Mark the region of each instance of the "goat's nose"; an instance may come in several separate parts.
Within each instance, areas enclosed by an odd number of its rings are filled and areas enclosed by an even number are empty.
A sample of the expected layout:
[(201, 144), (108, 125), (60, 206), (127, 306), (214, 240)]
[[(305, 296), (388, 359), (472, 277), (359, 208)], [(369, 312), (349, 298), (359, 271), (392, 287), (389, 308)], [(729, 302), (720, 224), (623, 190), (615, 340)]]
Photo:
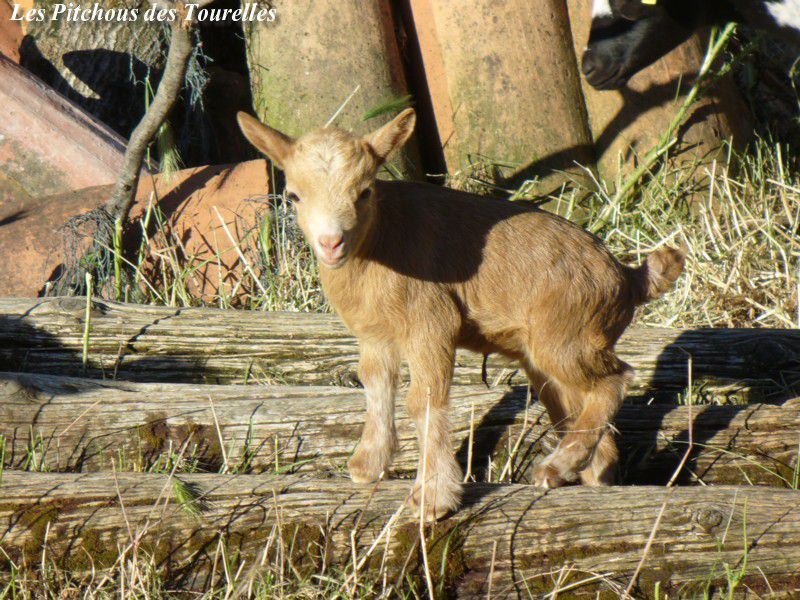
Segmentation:
[(342, 234), (326, 234), (317, 237), (318, 255), (321, 261), (329, 266), (334, 266), (339, 264), (345, 253), (345, 246)]
[(325, 250), (326, 252), (331, 254), (340, 247), (343, 243), (343, 236), (339, 234), (334, 234), (330, 235), (322, 235), (318, 236), (317, 240), (321, 248)]
[(590, 77), (599, 67), (602, 71), (601, 59), (598, 58), (597, 52), (593, 51), (591, 48), (587, 47), (584, 52), (582, 58), (582, 69), (585, 76)]
[(621, 72), (621, 58), (607, 52), (602, 49), (594, 48), (590, 45), (584, 53), (582, 59), (582, 71), (588, 83), (597, 89), (605, 90), (619, 88), (626, 80), (620, 76)]

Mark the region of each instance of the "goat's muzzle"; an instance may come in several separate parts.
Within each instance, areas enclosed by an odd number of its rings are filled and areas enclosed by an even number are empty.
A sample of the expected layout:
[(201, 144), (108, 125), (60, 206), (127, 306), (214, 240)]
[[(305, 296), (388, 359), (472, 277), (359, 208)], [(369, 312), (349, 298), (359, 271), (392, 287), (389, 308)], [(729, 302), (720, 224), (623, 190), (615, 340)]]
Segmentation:
[(345, 262), (347, 247), (343, 235), (334, 235), (328, 234), (318, 236), (316, 240), (317, 251), (318, 257), (323, 264), (330, 268), (337, 268)]
[(582, 58), (582, 71), (588, 83), (593, 87), (600, 90), (610, 90), (617, 89), (625, 85), (628, 79), (623, 73), (622, 64), (619, 62), (610, 61), (602, 52), (596, 52), (590, 45), (585, 51)]

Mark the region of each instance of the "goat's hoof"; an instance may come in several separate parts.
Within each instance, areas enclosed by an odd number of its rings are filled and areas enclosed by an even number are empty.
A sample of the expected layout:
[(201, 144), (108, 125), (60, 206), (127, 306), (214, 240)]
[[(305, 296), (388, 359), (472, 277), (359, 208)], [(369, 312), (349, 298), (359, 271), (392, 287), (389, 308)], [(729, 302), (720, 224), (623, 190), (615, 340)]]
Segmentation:
[(599, 487), (612, 486), (616, 484), (616, 465), (612, 464), (602, 468), (592, 465), (580, 472), (579, 476), (582, 485), (588, 486)]
[(547, 489), (552, 489), (564, 486), (578, 479), (578, 474), (571, 471), (557, 468), (553, 463), (546, 459), (546, 460), (536, 466), (533, 472), (532, 481), (533, 485)]
[(424, 511), (422, 506), (423, 498), (421, 483), (415, 483), (407, 502), (414, 515), (425, 522), (431, 523), (443, 518), (457, 510), (460, 504), (461, 488), (457, 482), (437, 486), (430, 482), (426, 487), (424, 497)]
[(365, 484), (372, 483), (378, 480), (385, 469), (379, 465), (371, 464), (374, 461), (371, 461), (363, 455), (356, 453), (348, 462), (348, 468), (350, 477), (353, 482), (361, 484)]

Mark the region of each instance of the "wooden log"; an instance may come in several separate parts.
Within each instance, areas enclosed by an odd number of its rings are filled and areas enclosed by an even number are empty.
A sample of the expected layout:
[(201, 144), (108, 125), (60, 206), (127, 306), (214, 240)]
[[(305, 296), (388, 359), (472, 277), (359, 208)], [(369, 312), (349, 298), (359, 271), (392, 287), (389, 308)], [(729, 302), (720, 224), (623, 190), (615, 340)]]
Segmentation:
[(566, 182), (591, 183), (585, 173), (577, 164), (592, 168), (594, 156), (570, 39), (567, 12), (563, 0), (543, 0), (534, 7), (525, 0), (510, 0), (501, 4), (490, 0), (477, 0), (466, 6), (458, 0), (409, 0), (410, 25), (416, 35), (427, 91), (429, 95), (447, 168), (451, 174), (483, 170), (485, 177), (507, 187), (517, 186), (524, 180), (535, 180), (535, 191), (543, 196), (558, 189)]
[[(353, 382), (357, 355), (356, 343), (335, 315), (156, 307), (93, 300), (89, 328), (88, 375), (129, 380), (222, 383), (254, 381), (305, 384), (340, 384)], [(631, 398), (673, 398), (687, 388), (690, 359), (696, 395), (708, 394), (738, 402), (781, 401), (798, 394), (791, 391), (800, 383), (800, 330), (729, 329), (685, 330), (635, 327), (628, 330), (618, 344), (619, 355), (639, 372), (630, 394)], [(75, 297), (38, 299), (0, 299), (0, 369), (8, 371), (32, 371), (70, 375), (82, 375), (82, 343), (84, 331), (85, 299)], [(458, 354), (455, 383), (479, 383), (483, 380), (482, 357), (468, 353)], [(487, 381), (526, 384), (515, 365), (492, 359), (486, 372)]]
[[(409, 92), (395, 35), (396, 28), (390, 0), (364, 3), (358, 0), (276, 0), (270, 5), (276, 9), (276, 22), (249, 22), (244, 27), (254, 109), (265, 122), (291, 136), (297, 136), (324, 125), (335, 116), (334, 124), (364, 134), (383, 124), (387, 118), (365, 119), (369, 112), (408, 96)], [(418, 175), (422, 173), (416, 141), (412, 140), (392, 159), (391, 166), (402, 175)]]
[[(142, 470), (165, 464), (182, 448), (200, 468), (217, 472), (223, 467), (250, 472), (342, 471), (359, 438), (364, 419), (363, 392), (347, 388), (272, 386), (214, 386), (100, 381), (41, 375), (0, 373), (0, 434), (4, 439), (5, 468), (90, 471), (107, 469)], [(623, 407), (614, 423), (620, 432), (624, 483), (667, 483), (688, 448), (690, 415), (694, 447), (680, 481), (702, 483), (792, 485), (800, 474), (797, 463), (800, 450), (800, 398), (778, 406), (766, 405), (681, 407), (630, 405)], [(546, 414), (537, 403), (528, 401), (525, 388), (457, 386), (451, 393), (452, 442), (464, 470), (469, 459), (475, 480), (529, 482), (532, 464), (557, 443)], [(394, 475), (413, 476), (418, 458), (414, 426), (401, 401), (396, 412), (400, 449), (392, 469)]]
[[(230, 560), (245, 564), (239, 581), (246, 585), (248, 577), (284, 567), (305, 575), (336, 567), (352, 574), (353, 552), (363, 579), (384, 569), (390, 584), (404, 571), (420, 582), (419, 528), (404, 511), (390, 523), (391, 516), (402, 506), (410, 484), (391, 480), (375, 486), (357, 486), (338, 478), (318, 479), (247, 475), (209, 475), (111, 474), (72, 475), (7, 472), (2, 475), (0, 510), (4, 563), (38, 565), (43, 554), (61, 568), (78, 573), (111, 567), (122, 549), (153, 557), (156, 564), (168, 568), (172, 580), (203, 585), (222, 546)], [(551, 592), (560, 568), (572, 595), (615, 597), (627, 585), (642, 558), (647, 541), (654, 530), (653, 544), (642, 565), (635, 597), (651, 597), (657, 583), (665, 594), (696, 592), (725, 584), (725, 565), (743, 575), (733, 596), (777, 590), (789, 597), (800, 590), (800, 494), (794, 491), (747, 487), (664, 488), (660, 487), (568, 488), (548, 492), (532, 486), (472, 484), (465, 489), (464, 508), (452, 518), (428, 530), (425, 540), (433, 578), (460, 598), (485, 597), (490, 585), (493, 599)]]

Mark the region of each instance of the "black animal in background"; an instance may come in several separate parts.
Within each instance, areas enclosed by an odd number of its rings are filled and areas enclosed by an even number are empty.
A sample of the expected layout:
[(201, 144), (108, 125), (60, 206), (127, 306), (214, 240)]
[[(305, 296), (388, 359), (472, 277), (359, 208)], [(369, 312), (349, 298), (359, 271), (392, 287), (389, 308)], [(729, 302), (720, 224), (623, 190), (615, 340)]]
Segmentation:
[(800, 48), (800, 0), (657, 0), (652, 4), (638, 0), (593, 0), (592, 21), (589, 40), (582, 59), (582, 70), (588, 82), (597, 89), (605, 90), (621, 88), (630, 77), (662, 57), (691, 36), (698, 29), (734, 21), (764, 30)]

